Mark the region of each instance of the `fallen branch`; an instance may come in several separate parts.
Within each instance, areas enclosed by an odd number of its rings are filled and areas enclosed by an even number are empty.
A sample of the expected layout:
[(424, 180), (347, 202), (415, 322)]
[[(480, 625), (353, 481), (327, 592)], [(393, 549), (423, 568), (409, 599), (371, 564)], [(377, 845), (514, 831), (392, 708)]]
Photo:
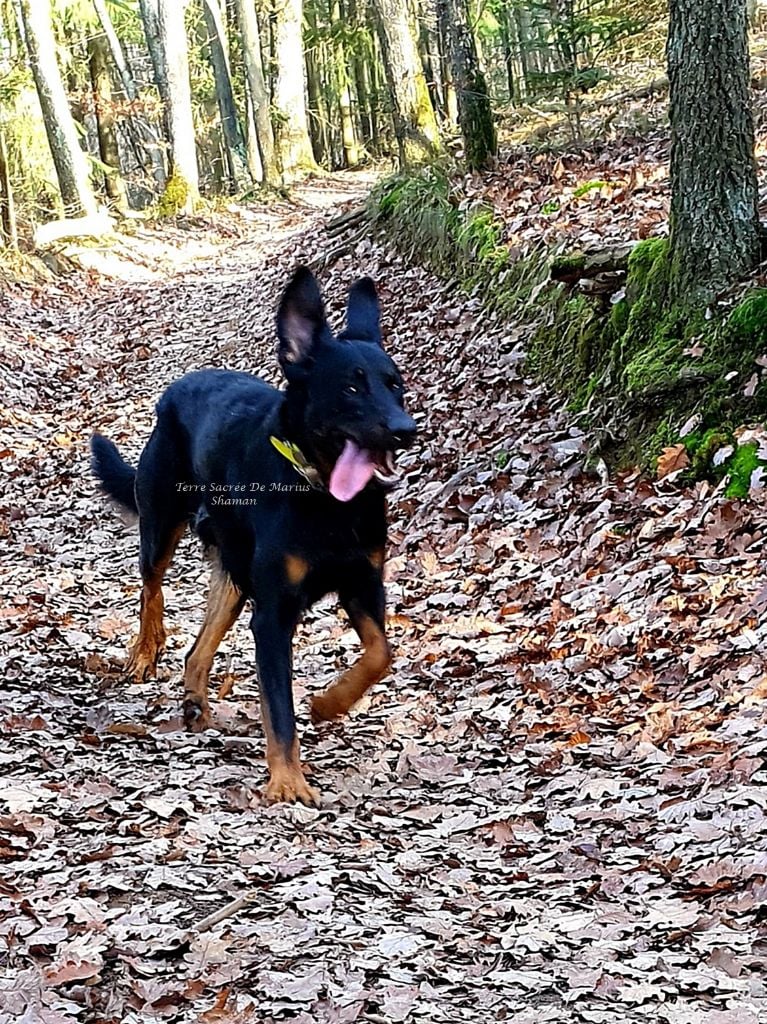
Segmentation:
[(363, 222), (367, 216), (367, 208), (364, 206), (358, 206), (337, 217), (334, 218), (326, 223), (325, 228), (326, 232), (329, 236), (334, 237), (339, 235)]
[(96, 214), (79, 218), (65, 219), (44, 224), (37, 227), (34, 233), (34, 244), (37, 249), (45, 248), (59, 241), (77, 238), (99, 238), (113, 231), (113, 221), (107, 212)]
[(314, 260), (310, 261), (310, 267), (323, 268), (336, 261), (344, 256), (352, 254), (359, 243), (365, 237), (367, 228), (363, 229), (349, 239), (330, 251)]
[(661, 76), (638, 88), (621, 93), (611, 95), (584, 105), (585, 110), (601, 108), (607, 106), (618, 105), (640, 99), (649, 98), (657, 93), (661, 93), (668, 89), (669, 81), (667, 76)]

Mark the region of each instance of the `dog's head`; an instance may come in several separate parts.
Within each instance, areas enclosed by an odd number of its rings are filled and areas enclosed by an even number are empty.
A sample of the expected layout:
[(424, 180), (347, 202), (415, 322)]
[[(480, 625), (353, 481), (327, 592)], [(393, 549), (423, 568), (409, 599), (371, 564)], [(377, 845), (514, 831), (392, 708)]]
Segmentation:
[(279, 362), (288, 381), (288, 403), (294, 419), (298, 416), (299, 440), (322, 473), (332, 496), (348, 502), (373, 479), (386, 487), (396, 482), (395, 451), (408, 447), (415, 437), (416, 423), (404, 410), (404, 387), (398, 368), (382, 347), (379, 305), (374, 283), (368, 278), (359, 279), (350, 289), (345, 330), (335, 337), (327, 322), (320, 292), (313, 274), (301, 266), (285, 288), (278, 311)]

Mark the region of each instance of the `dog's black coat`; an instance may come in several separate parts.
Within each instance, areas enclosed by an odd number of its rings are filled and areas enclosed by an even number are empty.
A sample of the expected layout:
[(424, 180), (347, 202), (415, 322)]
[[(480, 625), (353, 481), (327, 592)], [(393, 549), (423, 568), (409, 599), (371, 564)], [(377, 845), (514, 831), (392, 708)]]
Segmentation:
[[(291, 639), (300, 614), (322, 595), (335, 591), (366, 646), (378, 651), (342, 676), (342, 683), (315, 700), (316, 718), (341, 714), (389, 664), (384, 632), (383, 551), (386, 539), (386, 489), (374, 477), (348, 500), (337, 500), (327, 489), (346, 449), (354, 469), (389, 466), (388, 453), (412, 443), (416, 423), (404, 412), (402, 382), (396, 367), (381, 346), (378, 304), (372, 281), (363, 278), (350, 291), (346, 331), (334, 338), (327, 324), (319, 291), (311, 273), (300, 267), (286, 289), (278, 312), (279, 359), (288, 383), (283, 392), (248, 374), (211, 369), (192, 373), (172, 384), (158, 402), (156, 425), (134, 472), (122, 459), (113, 443), (96, 434), (92, 440), (93, 468), (105, 492), (139, 514), (141, 538), (140, 565), (144, 586), (141, 633), (131, 660), (134, 676), (153, 671), (162, 639), (162, 577), (184, 526), (191, 523), (206, 544), (215, 548), (222, 567), (239, 592), (211, 612), (213, 624), (235, 618), (245, 598), (253, 600), (251, 624), (255, 636), (273, 799), (315, 799), (316, 794), (304, 784), (297, 752), (291, 681)], [(189, 725), (207, 717), (207, 696), (185, 675), (185, 716)], [(272, 443), (271, 437), (296, 445), (316, 473), (311, 485)]]

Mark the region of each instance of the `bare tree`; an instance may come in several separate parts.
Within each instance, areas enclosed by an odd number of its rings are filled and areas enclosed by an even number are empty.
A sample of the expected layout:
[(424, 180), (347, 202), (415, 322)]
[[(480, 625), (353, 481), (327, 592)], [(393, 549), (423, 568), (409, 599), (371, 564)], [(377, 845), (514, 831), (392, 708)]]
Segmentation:
[(303, 0), (275, 0), (273, 12), (273, 30), (275, 69), (273, 101), (277, 111), (277, 138), (283, 173), (288, 179), (316, 167), (309, 134), (305, 98), (305, 75), (302, 34)]
[(234, 0), (242, 41), (242, 46), (249, 96), (253, 110), (253, 118), (262, 168), (263, 179), (269, 184), (280, 185), (281, 178), (275, 150), (273, 130), (271, 120), (269, 98), (264, 77), (259, 28), (254, 0)]
[[(124, 95), (130, 101), (135, 101), (138, 97), (138, 90), (121, 43), (108, 12), (105, 0), (92, 0), (104, 34), (108, 42), (113, 62), (118, 74)], [(160, 187), (164, 186), (166, 179), (164, 158), (154, 126), (143, 119), (130, 118), (130, 129), (133, 133), (132, 140), (138, 161), (143, 165), (144, 161), (141, 154), (142, 147), (148, 153), (154, 179)]]
[(97, 213), (97, 204), (91, 187), (86, 157), (79, 144), (77, 133), (57, 61), (49, 0), (19, 0), (24, 34), (31, 68), (39, 99), (48, 140), (66, 213), (70, 215), (91, 215)]
[(209, 59), (213, 70), (216, 88), (216, 98), (218, 105), (230, 187), (233, 192), (246, 187), (250, 182), (249, 170), (246, 165), (246, 152), (234, 96), (231, 77), (228, 41), (218, 0), (203, 0), (203, 13), (208, 37), (207, 44)]
[(435, 115), (429, 94), (407, 0), (374, 0), (386, 71), (394, 107), (395, 130), (400, 150), (400, 159), (403, 164), (419, 163), (433, 158), (440, 148), (440, 139)]
[(172, 176), (176, 184), (176, 194), (175, 204), (180, 212), (191, 213), (199, 195), (199, 185), (195, 135), (192, 111), (187, 42), (184, 20), (184, 3), (180, 0), (157, 0), (157, 26), (161, 57), (165, 72), (165, 83), (167, 91), (167, 116)]
[(104, 184), (107, 197), (118, 210), (126, 210), (128, 205), (126, 191), (121, 172), (109, 67), (109, 48), (106, 36), (102, 33), (93, 33), (88, 40), (89, 66), (92, 85), (100, 155), (102, 163), (106, 169), (104, 173)]

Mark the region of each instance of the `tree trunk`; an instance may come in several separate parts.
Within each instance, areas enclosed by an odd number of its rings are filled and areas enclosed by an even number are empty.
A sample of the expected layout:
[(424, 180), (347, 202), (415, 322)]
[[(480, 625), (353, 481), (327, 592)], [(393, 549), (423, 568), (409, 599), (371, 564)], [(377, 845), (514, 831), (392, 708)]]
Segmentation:
[(264, 178), (267, 183), (278, 186), (282, 183), (275, 148), (269, 97), (264, 79), (261, 44), (257, 14), (254, 0), (235, 0), (236, 13), (242, 41), (243, 56), (249, 93), (253, 108), (253, 113)]
[(403, 165), (423, 163), (431, 159), (440, 151), (440, 139), (435, 114), (432, 106), (411, 20), (407, 0), (374, 0), (381, 43), (388, 82), (392, 97), (395, 127), (400, 153), (400, 160)]
[(750, 103), (750, 83), (745, 0), (671, 0), (667, 53), (670, 85), (671, 155), (671, 283), (673, 297), (679, 301), (704, 300), (754, 268), (760, 256), (757, 176), (754, 155), (754, 129)]
[(40, 103), (47, 137), (58, 179), (63, 203), (67, 214), (96, 214), (97, 205), (90, 183), (86, 157), (79, 145), (77, 133), (56, 58), (56, 47), (49, 3), (45, 0), (19, 0), (30, 64)]
[(437, 27), (439, 44), (441, 76), (443, 87), (445, 111), (444, 115), (448, 126), (452, 129), (458, 126), (458, 105), (455, 85), (449, 53), (450, 47), (448, 35), (447, 20), (445, 9), (445, 0), (437, 0)]
[(287, 179), (295, 178), (303, 172), (316, 169), (308, 128), (305, 97), (305, 76), (302, 35), (303, 0), (275, 0), (273, 24), (276, 71), (274, 79), (274, 104), (277, 109), (278, 125), (277, 138), (283, 173)]
[[(340, 35), (336, 33), (333, 61), (335, 75), (340, 117), (343, 154), (345, 167), (350, 168), (357, 166), (359, 159), (358, 149), (352, 111), (349, 73), (343, 41)], [(336, 25), (343, 24), (340, 0), (333, 0), (331, 11), (331, 20)]]
[(360, 135), (363, 149), (367, 150), (371, 143), (373, 136), (369, 63), (372, 58), (372, 54), (363, 54), (359, 41), (368, 39), (366, 26), (358, 8), (357, 0), (349, 0), (348, 8), (349, 14), (349, 23), (352, 27), (357, 37), (357, 42), (353, 49), (351, 57), (357, 102), (358, 116)]
[(314, 157), (318, 164), (330, 167), (331, 161), (330, 146), (328, 136), (328, 119), (324, 101), (322, 77), (321, 71), (322, 57), (316, 7), (313, 2), (306, 5), (305, 14), (308, 30), (308, 44), (305, 48), (305, 54), (307, 81), (308, 111), (310, 135)]
[(441, 6), (446, 18), (445, 31), (448, 39), (450, 60), (457, 93), (459, 121), (464, 145), (464, 160), (469, 170), (478, 170), (485, 166), (496, 151), (497, 142), (491, 106), (484, 75), (480, 68), (474, 37), (470, 25), (467, 0), (443, 0)]
[[(164, 187), (166, 180), (165, 163), (155, 127), (140, 118), (129, 118), (132, 145), (137, 161), (144, 167), (143, 149), (147, 151), (152, 168), (152, 174), (160, 188)], [(117, 70), (125, 97), (132, 102), (138, 98), (138, 90), (126, 57), (109, 15), (105, 0), (93, 0), (93, 4), (111, 52), (114, 65)]]
[(508, 7), (504, 7), (499, 14), (500, 29), (503, 49), (509, 104), (516, 105), (520, 99), (520, 91), (518, 85), (518, 81), (515, 70), (515, 41), (516, 27)]
[(2, 224), (3, 240), (5, 245), (18, 250), (18, 237), (12, 184), (8, 164), (8, 157), (4, 131), (0, 125), (0, 219)]
[(166, 116), (169, 97), (166, 62), (159, 19), (159, 0), (139, 0), (139, 7), (146, 41), (153, 69), (155, 83), (162, 101), (166, 106)]
[(104, 184), (107, 197), (115, 208), (124, 212), (128, 206), (125, 186), (121, 173), (118, 142), (115, 125), (114, 109), (109, 68), (109, 48), (106, 34), (92, 33), (88, 39), (89, 67), (92, 85), (100, 156), (101, 162), (109, 169), (104, 172)]
[(513, 14), (516, 25), (519, 50), (519, 58), (523, 77), (525, 98), (529, 98), (533, 92), (532, 83), (531, 49), (530, 34), (530, 23), (529, 12), (521, 7), (515, 7)]
[(216, 97), (219, 110), (222, 137), (231, 192), (244, 189), (250, 184), (248, 172), (245, 161), (245, 148), (235, 102), (230, 69), (227, 37), (218, 0), (203, 0), (203, 12), (207, 34), (207, 46), (210, 63), (214, 74)]
[(187, 43), (184, 20), (184, 3), (179, 0), (158, 0), (157, 11), (157, 24), (166, 77), (167, 97), (167, 117), (170, 147), (172, 179), (175, 179), (173, 204), (179, 212), (191, 213), (199, 197), (199, 185), (195, 135), (191, 99)]

